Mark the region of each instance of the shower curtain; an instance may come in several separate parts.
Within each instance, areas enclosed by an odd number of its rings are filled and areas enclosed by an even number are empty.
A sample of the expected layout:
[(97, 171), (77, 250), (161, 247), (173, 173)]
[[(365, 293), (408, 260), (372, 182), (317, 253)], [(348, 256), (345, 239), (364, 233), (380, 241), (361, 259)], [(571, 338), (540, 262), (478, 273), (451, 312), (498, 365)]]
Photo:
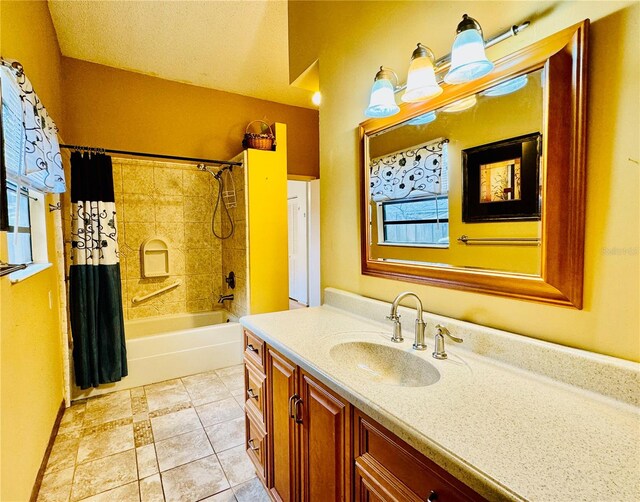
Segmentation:
[(117, 381), (127, 375), (127, 367), (117, 237), (112, 165), (108, 155), (73, 152), (71, 156), (72, 248), (69, 284), (69, 297), (73, 343), (73, 355), (76, 384), (83, 389)]

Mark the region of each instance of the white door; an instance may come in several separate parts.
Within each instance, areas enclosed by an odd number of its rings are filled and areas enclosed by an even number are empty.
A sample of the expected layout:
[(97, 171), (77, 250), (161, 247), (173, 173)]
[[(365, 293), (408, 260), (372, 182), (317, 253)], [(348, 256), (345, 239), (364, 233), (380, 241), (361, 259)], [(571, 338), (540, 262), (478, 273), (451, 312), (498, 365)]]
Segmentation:
[(307, 233), (307, 183), (300, 181), (288, 181), (288, 224), (289, 230), (288, 234), (289, 264), (289, 297), (300, 303), (308, 306), (308, 282), (307, 259), (308, 254)]

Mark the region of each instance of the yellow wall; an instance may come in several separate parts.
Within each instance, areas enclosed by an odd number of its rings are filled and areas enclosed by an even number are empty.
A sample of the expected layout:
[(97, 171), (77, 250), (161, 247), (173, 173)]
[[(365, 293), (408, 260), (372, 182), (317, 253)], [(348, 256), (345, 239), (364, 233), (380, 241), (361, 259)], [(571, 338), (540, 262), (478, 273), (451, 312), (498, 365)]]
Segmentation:
[(236, 155), (242, 148), (242, 139), (247, 125), (251, 120), (264, 119), (269, 123), (280, 122), (288, 124), (289, 144), (288, 164), (290, 174), (318, 176), (318, 110), (301, 108), (171, 81), (108, 67), (63, 56), (63, 86), (65, 97), (65, 140), (69, 143), (118, 149), (227, 160)]
[(287, 198), (287, 171), (286, 167), (287, 157), (286, 125), (276, 123), (277, 148), (275, 152), (247, 149), (247, 180), (249, 248), (249, 263), (250, 313), (254, 314), (284, 310), (288, 310), (288, 221)]
[[(632, 360), (640, 360), (639, 284), (638, 171), (639, 90), (638, 29), (639, 5), (635, 2), (477, 2), (291, 2), (289, 8), (290, 56), (292, 67), (305, 66), (295, 60), (298, 46), (305, 61), (314, 61), (308, 50), (313, 46), (319, 59), (320, 87), (324, 99), (320, 111), (321, 170), (322, 286), (332, 286), (388, 301), (401, 291), (410, 288), (420, 295), (430, 311), (546, 340)], [(435, 288), (364, 276), (360, 272), (360, 247), (357, 125), (362, 121), (373, 77), (381, 63), (395, 69), (404, 81), (412, 49), (418, 41), (428, 45), (438, 56), (449, 52), (457, 23), (465, 11), (478, 19), (488, 37), (514, 23), (531, 18), (533, 25), (522, 34), (490, 49), (490, 57), (497, 58), (589, 17), (592, 21), (590, 41), (588, 163), (585, 258), (584, 307), (582, 311), (440, 288)], [(314, 33), (312, 25), (324, 27)]]
[[(63, 376), (60, 343), (57, 273), (54, 266), (20, 283), (11, 285), (7, 277), (0, 279), (1, 355), (0, 394), (1, 398), (0, 425), (1, 446), (0, 501), (21, 501), (29, 498), (63, 395)], [(60, 85), (60, 53), (46, 3), (42, 1), (32, 2), (15, 2), (3, 0), (1, 4), (2, 16), (2, 56), (21, 61), (36, 91), (55, 121), (60, 125), (62, 108)], [(47, 216), (48, 250), (49, 260), (55, 259), (53, 219), (50, 212)], [(0, 240), (0, 259), (6, 260), (6, 234), (2, 232)], [(48, 302), (50, 293), (53, 301), (51, 310)]]

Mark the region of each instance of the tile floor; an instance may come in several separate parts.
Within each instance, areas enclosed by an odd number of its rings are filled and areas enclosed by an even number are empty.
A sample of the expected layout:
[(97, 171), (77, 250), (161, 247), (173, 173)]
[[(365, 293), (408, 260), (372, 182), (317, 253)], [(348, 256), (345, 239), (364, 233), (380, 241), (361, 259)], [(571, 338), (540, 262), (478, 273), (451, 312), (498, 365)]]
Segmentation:
[(50, 457), (37, 501), (146, 502), (193, 502), (202, 500), (212, 502), (260, 502), (269, 500), (245, 451), (244, 392), (244, 366), (240, 365), (92, 398), (75, 404), (65, 411)]

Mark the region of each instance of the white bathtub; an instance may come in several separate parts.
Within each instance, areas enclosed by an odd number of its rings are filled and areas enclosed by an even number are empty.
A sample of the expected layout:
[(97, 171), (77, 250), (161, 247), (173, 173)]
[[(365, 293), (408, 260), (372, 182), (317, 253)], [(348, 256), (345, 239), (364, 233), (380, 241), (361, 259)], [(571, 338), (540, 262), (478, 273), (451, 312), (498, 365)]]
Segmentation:
[(210, 312), (161, 316), (125, 321), (125, 333), (127, 349), (128, 376), (118, 383), (102, 385), (98, 388), (85, 391), (75, 388), (74, 399), (87, 397), (117, 390), (122, 390), (198, 373), (240, 364), (243, 356), (242, 329), (236, 318), (227, 312), (222, 310)]

